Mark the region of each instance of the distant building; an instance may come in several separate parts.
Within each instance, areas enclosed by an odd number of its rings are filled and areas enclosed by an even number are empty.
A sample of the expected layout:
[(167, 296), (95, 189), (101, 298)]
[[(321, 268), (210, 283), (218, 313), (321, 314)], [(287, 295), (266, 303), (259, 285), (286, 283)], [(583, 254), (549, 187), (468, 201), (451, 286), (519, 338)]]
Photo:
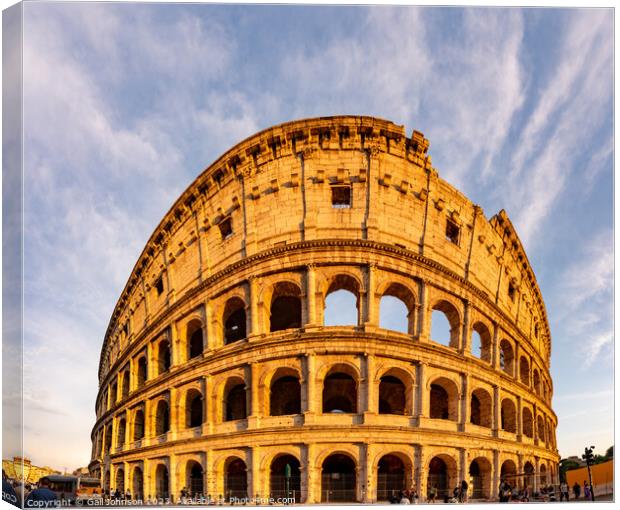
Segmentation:
[(13, 459), (2, 459), (2, 467), (7, 476), (12, 479), (23, 480), (28, 483), (37, 483), (41, 477), (53, 474), (60, 474), (60, 472), (49, 467), (40, 467), (32, 465), (30, 459), (19, 457), (13, 457)]
[(585, 461), (580, 458), (577, 456), (570, 456), (566, 458), (565, 461), (569, 461), (577, 463), (580, 466), (584, 466), (586, 465)]
[(88, 477), (90, 476), (88, 467), (81, 467), (79, 468), (78, 468), (72, 472), (72, 475), (77, 476), (84, 477)]

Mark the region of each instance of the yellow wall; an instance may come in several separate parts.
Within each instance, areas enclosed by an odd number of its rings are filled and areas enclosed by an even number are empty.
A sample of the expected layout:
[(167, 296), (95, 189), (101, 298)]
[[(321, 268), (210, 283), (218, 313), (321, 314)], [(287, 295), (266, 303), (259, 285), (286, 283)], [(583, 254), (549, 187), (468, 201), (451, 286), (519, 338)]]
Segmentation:
[[(599, 464), (591, 466), (592, 479), (592, 483), (595, 488), (595, 496), (597, 493), (597, 487), (604, 488), (609, 488), (613, 487), (613, 460), (609, 460), (609, 461)], [(588, 480), (588, 474), (587, 467), (566, 471), (566, 477), (568, 485), (572, 488), (573, 484), (576, 482), (583, 486), (583, 482)]]

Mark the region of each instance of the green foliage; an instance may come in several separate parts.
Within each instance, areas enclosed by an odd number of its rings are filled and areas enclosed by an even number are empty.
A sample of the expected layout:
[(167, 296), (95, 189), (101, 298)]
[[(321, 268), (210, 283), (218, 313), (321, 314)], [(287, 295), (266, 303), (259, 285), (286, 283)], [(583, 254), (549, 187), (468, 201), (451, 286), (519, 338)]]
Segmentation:
[(605, 457), (608, 459), (613, 459), (614, 455), (613, 456), (614, 446), (612, 445), (606, 450)]

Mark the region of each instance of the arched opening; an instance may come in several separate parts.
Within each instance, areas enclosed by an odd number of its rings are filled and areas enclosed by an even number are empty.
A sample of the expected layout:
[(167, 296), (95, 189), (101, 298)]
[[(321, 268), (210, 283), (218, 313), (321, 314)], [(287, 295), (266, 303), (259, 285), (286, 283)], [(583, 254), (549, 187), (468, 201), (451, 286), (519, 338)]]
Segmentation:
[(492, 424), (493, 411), (492, 410), (492, 399), (488, 392), (479, 388), (472, 392), (470, 406), (470, 422), (475, 425), (491, 428)]
[(546, 441), (545, 432), (544, 420), (543, 420), (542, 416), (539, 415), (537, 419), (537, 432), (539, 441), (544, 442)]
[(435, 419), (441, 419), (445, 420), (458, 421), (458, 390), (453, 382), (446, 378), (441, 377), (433, 381), (430, 388), (430, 418)]
[(469, 473), (472, 499), (487, 499), (491, 497), (491, 487), (492, 483), (491, 476), (491, 464), (487, 458), (480, 457), (473, 460), (470, 464), (469, 469)]
[(274, 332), (289, 329), (296, 329), (301, 327), (302, 314), (301, 299), (301, 292), (298, 286), (289, 282), (278, 282), (275, 286), (270, 309), (270, 331)]
[(285, 375), (274, 380), (271, 385), (270, 392), (270, 416), (277, 416), (299, 414), (301, 411), (301, 386), (298, 377), (291, 375)]
[(156, 469), (156, 497), (159, 499), (166, 499), (170, 497), (169, 490), (169, 475), (167, 467), (163, 464), (159, 464)]
[(237, 297), (232, 297), (226, 304), (223, 316), (224, 332), (224, 343), (229, 344), (246, 338), (246, 331), (247, 323), (245, 307), (243, 300)]
[(185, 407), (186, 411), (186, 428), (192, 428), (201, 426), (203, 422), (203, 400), (202, 395), (197, 389), (191, 389), (187, 391)]
[(433, 457), (430, 461), (428, 470), (427, 485), (427, 489), (429, 493), (432, 488), (436, 488), (436, 493), (438, 498), (442, 499), (446, 496), (452, 496), (452, 490), (456, 485), (456, 464), (453, 459), (445, 455)]
[(530, 384), (530, 377), (529, 362), (525, 357), (521, 357), (520, 360), (519, 365), (520, 381), (525, 384), (529, 386)]
[(512, 346), (509, 341), (503, 339), (500, 344), (499, 361), (500, 368), (506, 373), (512, 376), (514, 373), (514, 352)]
[(127, 419), (123, 418), (119, 421), (117, 433), (117, 447), (120, 448), (124, 445), (126, 437), (126, 420)]
[(112, 438), (112, 424), (110, 423), (106, 426), (105, 439), (105, 451), (108, 455), (109, 453), (111, 448)]
[(162, 374), (169, 370), (171, 363), (171, 356), (170, 345), (168, 340), (161, 340), (158, 345), (158, 374)]
[(359, 284), (354, 278), (348, 275), (338, 275), (332, 281), (325, 295), (324, 308), (324, 326), (336, 326), (359, 325)]
[(137, 382), (137, 386), (142, 387), (145, 383), (147, 379), (147, 362), (146, 357), (141, 357), (138, 359)]
[(508, 398), (502, 399), (500, 416), (501, 420), (501, 426), (502, 430), (512, 433), (516, 433), (516, 408), (514, 402)]
[(492, 354), (492, 337), (487, 327), (481, 322), (477, 322), (472, 326), (471, 347), (471, 353), (475, 356), (486, 362), (491, 362)]
[(278, 456), (272, 461), (270, 469), (270, 497), (275, 498), (294, 498), (294, 501), (299, 502), (301, 491), (301, 476), (300, 463), (298, 459), (291, 455), (284, 454)]
[(118, 468), (116, 472), (115, 483), (115, 489), (119, 491), (124, 495), (125, 489), (125, 480), (124, 471), (121, 467), (119, 470)]
[(133, 471), (132, 488), (132, 495), (134, 500), (144, 500), (143, 483), (143, 473), (140, 467), (136, 467)]
[(397, 497), (402, 490), (406, 489), (406, 470), (403, 462), (397, 455), (389, 454), (380, 458), (378, 465), (377, 486), (377, 501), (389, 501), (392, 497)]
[(536, 369), (534, 369), (533, 374), (533, 384), (536, 395), (541, 396), (541, 384), (539, 371)]
[(156, 412), (156, 435), (160, 435), (164, 434), (168, 432), (170, 428), (169, 412), (169, 408), (168, 403), (164, 400), (160, 400), (157, 405)]
[(187, 477), (187, 481), (186, 486), (189, 490), (192, 497), (199, 497), (204, 495), (204, 476), (202, 467), (197, 461), (190, 460), (187, 464), (186, 469)]
[(539, 478), (541, 486), (545, 486), (549, 484), (549, 480), (547, 474), (547, 469), (545, 463), (541, 464), (539, 469), (540, 471), (540, 478)]
[(321, 501), (325, 503), (336, 502), (353, 502), (357, 501), (356, 473), (356, 464), (348, 455), (342, 454), (333, 454), (326, 458), (322, 465), (322, 479), (321, 488), (322, 496)]
[(413, 335), (415, 331), (415, 298), (412, 292), (405, 286), (399, 283), (392, 283), (384, 292), (380, 302), (380, 327)]
[(333, 367), (325, 378), (323, 384), (323, 395), (322, 399), (323, 405), (323, 413), (357, 413), (357, 382), (349, 366), (342, 365)]
[(118, 395), (117, 384), (115, 381), (111, 386), (110, 397), (111, 405), (114, 405), (117, 401)]
[(245, 384), (238, 378), (234, 378), (228, 381), (224, 399), (224, 421), (233, 421), (247, 418), (247, 400)]
[(404, 383), (397, 377), (390, 375), (381, 376), (379, 387), (379, 414), (391, 414), (404, 415), (406, 407), (406, 388)]
[(431, 321), (431, 340), (442, 345), (454, 348), (459, 348), (459, 338), (460, 320), (458, 311), (455, 306), (448, 302), (443, 300), (436, 303), (432, 308)]
[(247, 469), (244, 461), (237, 457), (227, 460), (225, 472), (225, 482), (224, 486), (226, 497), (229, 501), (237, 499), (243, 499), (248, 497), (247, 474)]
[(500, 479), (505, 481), (513, 488), (517, 487), (517, 483), (518, 481), (516, 464), (511, 460), (507, 460), (502, 463), (500, 470)]
[(533, 418), (531, 410), (527, 407), (524, 407), (522, 411), (522, 426), (523, 434), (529, 438), (533, 438)]
[(535, 471), (532, 463), (528, 461), (524, 465), (524, 487), (533, 488), (534, 486)]
[(189, 322), (187, 326), (187, 335), (186, 335), (188, 346), (188, 359), (192, 359), (201, 356), (204, 349), (203, 334), (203, 330), (201, 322), (197, 319)]
[(126, 398), (129, 394), (130, 388), (130, 374), (129, 370), (125, 370), (123, 373), (122, 380), (122, 399)]
[(141, 410), (137, 410), (134, 417), (134, 426), (133, 430), (134, 434), (133, 441), (141, 440), (144, 436), (145, 431), (144, 412)]
[(111, 479), (110, 470), (106, 471), (104, 478), (104, 482), (103, 491), (109, 493), (110, 491), (110, 487)]

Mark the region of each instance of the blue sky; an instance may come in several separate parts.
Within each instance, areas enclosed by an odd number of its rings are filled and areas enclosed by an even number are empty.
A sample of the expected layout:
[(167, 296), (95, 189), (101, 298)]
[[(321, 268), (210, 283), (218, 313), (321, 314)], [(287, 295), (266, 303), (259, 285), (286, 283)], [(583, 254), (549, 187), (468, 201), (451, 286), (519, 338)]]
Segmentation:
[(298, 118), (340, 114), (375, 115), (423, 132), (431, 140), (430, 153), (440, 175), (482, 206), (488, 218), (504, 207), (518, 230), (543, 292), (553, 335), (552, 373), (555, 387), (554, 408), (559, 417), (558, 444), (561, 455), (578, 454), (587, 443), (602, 452), (613, 442), (613, 123), (613, 21), (611, 9), (483, 9), (384, 7), (241, 6), (27, 3), (24, 7), (24, 94), (26, 206), (25, 285), (25, 452), (35, 463), (72, 468), (89, 463), (100, 346), (111, 312), (142, 247), (165, 212), (193, 179), (231, 145), (265, 127)]

